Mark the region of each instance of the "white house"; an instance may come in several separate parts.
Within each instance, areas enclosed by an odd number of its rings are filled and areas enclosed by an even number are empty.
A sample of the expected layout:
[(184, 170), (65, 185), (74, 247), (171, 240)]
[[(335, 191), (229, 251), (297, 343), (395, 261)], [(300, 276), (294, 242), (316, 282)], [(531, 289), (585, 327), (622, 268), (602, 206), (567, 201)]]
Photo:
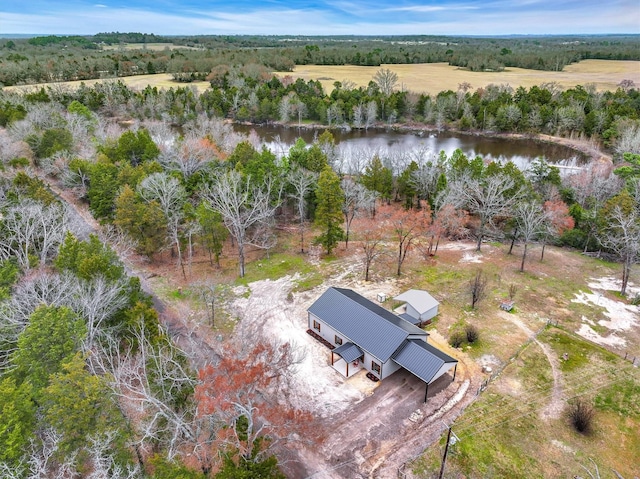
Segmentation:
[(346, 363), (346, 377), (364, 368), (380, 379), (386, 378), (401, 368), (406, 369), (422, 380), (428, 385), (453, 368), (455, 377), (456, 360), (433, 346), (427, 343), (428, 333), (377, 304), (348, 289), (331, 287), (324, 293), (308, 308), (308, 322), (310, 330), (335, 347), (331, 353), (332, 363), (335, 367), (335, 356)]
[(404, 312), (399, 316), (415, 325), (428, 324), (432, 318), (438, 314), (439, 302), (434, 298), (427, 291), (411, 289), (395, 297), (394, 300), (404, 302)]

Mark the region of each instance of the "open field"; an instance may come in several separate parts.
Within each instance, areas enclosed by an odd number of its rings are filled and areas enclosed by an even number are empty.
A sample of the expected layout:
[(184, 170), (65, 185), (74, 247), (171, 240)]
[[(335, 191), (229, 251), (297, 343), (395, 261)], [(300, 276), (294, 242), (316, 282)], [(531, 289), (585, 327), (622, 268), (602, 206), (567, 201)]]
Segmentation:
[(73, 89), (77, 88), (83, 83), (89, 86), (102, 82), (120, 80), (132, 88), (142, 90), (148, 86), (156, 87), (165, 89), (190, 86), (195, 87), (200, 94), (209, 87), (209, 82), (203, 81), (198, 81), (190, 83), (181, 83), (174, 81), (171, 74), (163, 73), (159, 74), (155, 74), (139, 75), (126, 77), (108, 78), (88, 80), (37, 84), (14, 86), (4, 87), (8, 91), (31, 91), (42, 87), (63, 88), (68, 88)]
[[(551, 389), (554, 382), (550, 365), (538, 344), (532, 342), (453, 424), (453, 431), (460, 441), (450, 448), (446, 467), (447, 477), (546, 478), (587, 477), (582, 466), (588, 467), (595, 475), (594, 462), (598, 467), (602, 478), (613, 478), (613, 468), (625, 478), (636, 478), (640, 470), (640, 410), (638, 400), (640, 396), (640, 376), (637, 368), (615, 356), (560, 329), (551, 327), (538, 336), (540, 343), (550, 349), (557, 358), (567, 353), (568, 360), (560, 360), (559, 392), (564, 407), (556, 417), (544, 417), (543, 412), (552, 397)], [(596, 406), (592, 431), (588, 434), (580, 434), (571, 427), (566, 416), (566, 404), (580, 398)], [(430, 477), (440, 469), (444, 441), (443, 437), (439, 444), (435, 444), (418, 460), (413, 463), (414, 477)]]
[(280, 76), (291, 75), (297, 78), (320, 80), (327, 92), (332, 91), (334, 82), (348, 79), (360, 86), (366, 86), (380, 68), (387, 68), (398, 74), (398, 87), (410, 91), (433, 94), (450, 89), (456, 91), (460, 83), (467, 82), (475, 89), (491, 84), (508, 84), (514, 88), (523, 86), (527, 88), (547, 82), (556, 82), (565, 88), (594, 83), (598, 90), (615, 90), (622, 79), (630, 79), (640, 86), (640, 61), (630, 61), (585, 60), (568, 66), (561, 72), (542, 71), (517, 68), (509, 68), (502, 72), (472, 72), (444, 63), (387, 65), (366, 67), (346, 65), (340, 66), (298, 65), (293, 73), (277, 72)]
[[(435, 94), (441, 91), (457, 89), (459, 84), (467, 82), (475, 89), (491, 84), (508, 84), (514, 88), (520, 86), (529, 87), (547, 82), (556, 82), (566, 89), (578, 85), (595, 84), (598, 90), (615, 90), (619, 82), (625, 79), (633, 80), (636, 85), (640, 85), (640, 61), (630, 61), (586, 60), (579, 63), (567, 66), (563, 72), (554, 72), (511, 68), (503, 72), (471, 72), (443, 63), (400, 65), (385, 65), (381, 67), (343, 66), (325, 66), (311, 65), (297, 66), (294, 72), (273, 72), (281, 76), (291, 75), (297, 78), (320, 80), (326, 92), (332, 91), (334, 82), (348, 79), (360, 86), (366, 86), (380, 68), (388, 68), (398, 74), (398, 87), (414, 92)], [(179, 83), (174, 81), (170, 73), (117, 77), (134, 89), (143, 89), (148, 85), (153, 87), (164, 88), (191, 86), (202, 92), (209, 87), (209, 82), (203, 81), (188, 83)], [(90, 85), (110, 79), (102, 79), (5, 87), (7, 91), (16, 90), (28, 91), (45, 86), (62, 86), (75, 89), (82, 83)]]
[(198, 50), (202, 48), (193, 47), (182, 45), (176, 45), (169, 43), (149, 43), (145, 44), (137, 43), (127, 43), (120, 45), (103, 45), (101, 48), (106, 51), (120, 51), (143, 50), (162, 51), (166, 49), (171, 50), (187, 49), (188, 50)]

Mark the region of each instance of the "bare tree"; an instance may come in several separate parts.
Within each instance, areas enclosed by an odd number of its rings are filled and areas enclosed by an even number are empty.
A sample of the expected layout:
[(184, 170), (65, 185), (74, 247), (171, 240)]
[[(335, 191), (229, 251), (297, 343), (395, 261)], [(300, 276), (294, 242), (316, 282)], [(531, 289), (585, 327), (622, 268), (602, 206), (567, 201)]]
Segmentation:
[(365, 121), (365, 125), (364, 123), (365, 130), (374, 125), (376, 121), (377, 117), (377, 105), (375, 101), (371, 101), (366, 105)]
[(545, 221), (547, 216), (541, 204), (532, 201), (532, 202), (521, 203), (516, 206), (514, 210), (514, 214), (517, 225), (517, 230), (523, 242), (523, 250), (522, 259), (519, 271), (523, 272), (526, 259), (528, 244), (538, 238), (543, 232), (545, 225)]
[(185, 391), (192, 390), (197, 383), (185, 367), (184, 354), (167, 341), (162, 341), (154, 347), (145, 329), (141, 328), (136, 333), (137, 348), (131, 347), (124, 350), (115, 337), (106, 338), (102, 343), (102, 350), (91, 357), (95, 368), (109, 373), (111, 389), (118, 398), (124, 409), (131, 408), (136, 412), (136, 420), (131, 422), (138, 447), (147, 448), (153, 443), (159, 443), (167, 447), (167, 455), (170, 459), (182, 454), (192, 453), (201, 458), (209, 453), (206, 446), (212, 439), (213, 430), (208, 429), (211, 418), (199, 416), (193, 403), (187, 401), (180, 408), (174, 405), (176, 398)]
[(196, 118), (185, 124), (184, 128), (186, 133), (197, 138), (209, 138), (219, 150), (226, 154), (232, 153), (237, 145), (246, 139), (246, 135), (235, 132), (232, 125), (219, 118), (214, 117), (210, 117), (205, 113), (201, 113)]
[(91, 467), (91, 471), (86, 477), (86, 479), (134, 479), (142, 477), (139, 464), (122, 466), (116, 459), (113, 446), (119, 433), (113, 429), (100, 435), (89, 437), (89, 443), (85, 450)]
[(62, 439), (62, 435), (53, 429), (47, 428), (42, 431), (38, 442), (32, 440), (27, 460), (28, 468), (27, 479), (66, 479), (76, 476), (76, 453), (63, 455), (57, 454), (59, 450)]
[(180, 224), (184, 215), (183, 208), (187, 198), (187, 194), (184, 188), (176, 178), (172, 177), (165, 173), (154, 173), (143, 179), (138, 188), (138, 191), (142, 198), (148, 202), (157, 201), (166, 218), (169, 238), (175, 246), (177, 251), (177, 259), (178, 265), (182, 270), (183, 277), (186, 277), (182, 256), (179, 233), (180, 229)]
[(387, 68), (387, 69), (382, 68), (374, 74), (373, 80), (378, 86), (383, 96), (381, 99), (381, 115), (384, 120), (385, 113), (385, 104), (386, 100), (393, 92), (397, 84), (398, 80), (398, 75), (394, 72)]
[(84, 351), (90, 351), (95, 345), (96, 340), (102, 335), (108, 334), (104, 327), (104, 323), (116, 313), (127, 305), (128, 300), (126, 292), (126, 281), (110, 282), (100, 276), (90, 281), (77, 280), (73, 292), (69, 306), (85, 319), (87, 332), (83, 345)]
[[(62, 276), (42, 270), (26, 277), (17, 284), (10, 299), (6, 300), (0, 308), (0, 341), (6, 344), (15, 344), (19, 335), (25, 328), (31, 315), (39, 305), (54, 306), (63, 306), (68, 305), (72, 302), (76, 283), (75, 278), (68, 275)], [(0, 360), (0, 369), (5, 364)]]
[(302, 119), (307, 117), (308, 113), (308, 109), (306, 104), (299, 98), (295, 98), (290, 104), (291, 112), (297, 116), (298, 120), (298, 126), (300, 129), (301, 125)]
[(32, 265), (31, 256), (37, 256), (41, 267), (45, 266), (63, 240), (67, 229), (67, 218), (66, 209), (58, 204), (47, 205), (31, 200), (23, 200), (19, 205), (8, 208), (4, 215), (0, 224), (0, 259), (7, 259), (14, 256), (22, 269), (29, 270)]
[(31, 153), (27, 144), (23, 142), (15, 140), (9, 136), (6, 130), (2, 129), (0, 132), (0, 163), (5, 163), (10, 160), (20, 157), (29, 157)]
[(495, 217), (510, 215), (513, 206), (521, 196), (522, 192), (508, 193), (514, 186), (514, 180), (510, 177), (499, 173), (481, 180), (474, 179), (467, 175), (448, 185), (447, 201), (457, 207), (465, 207), (473, 214), (477, 215), (480, 222), (477, 231), (477, 251), (481, 250), (482, 241), (487, 232), (487, 227), (492, 225)]
[(620, 294), (625, 295), (628, 283), (631, 267), (640, 260), (640, 215), (637, 206), (626, 211), (619, 205), (615, 205), (611, 211), (607, 216), (608, 222), (608, 227), (602, 230), (599, 234), (599, 240), (602, 245), (616, 254), (621, 261), (623, 266), (621, 287)]
[(13, 345), (28, 322), (29, 318), (39, 305), (56, 306), (67, 306), (77, 313), (86, 323), (87, 334), (83, 342), (83, 350), (86, 352), (93, 349), (98, 338), (113, 332), (105, 329), (105, 322), (127, 305), (127, 281), (109, 282), (100, 276), (91, 280), (82, 280), (70, 274), (55, 274), (42, 271), (31, 275), (18, 283), (11, 298), (5, 302), (0, 309), (0, 342)]
[(412, 172), (410, 181), (411, 185), (415, 188), (419, 198), (422, 199), (427, 200), (434, 195), (439, 177), (442, 172), (441, 168), (432, 162), (428, 161), (420, 166), (418, 170)]
[(384, 238), (380, 222), (374, 219), (368, 218), (363, 220), (356, 226), (356, 235), (360, 242), (361, 253), (360, 258), (363, 264), (365, 281), (369, 281), (371, 268), (374, 262), (383, 255), (386, 254), (382, 247), (384, 243)]
[(362, 128), (364, 125), (365, 112), (365, 108), (361, 102), (357, 105), (353, 106), (353, 124), (355, 128)]
[(625, 153), (629, 153), (640, 154), (640, 125), (634, 124), (630, 124), (623, 128), (620, 133), (619, 138), (616, 144), (615, 149), (616, 154), (620, 157)]
[(398, 80), (398, 75), (394, 72), (388, 69), (383, 68), (375, 72), (373, 79), (375, 83), (377, 83), (381, 93), (386, 96), (391, 95), (396, 87)]
[(342, 206), (342, 211), (345, 218), (345, 248), (348, 247), (350, 228), (353, 220), (364, 212), (368, 212), (372, 210), (372, 206), (375, 202), (375, 193), (371, 192), (361, 184), (354, 181), (350, 178), (344, 178), (341, 182), (341, 187), (344, 194), (344, 202)]
[(393, 232), (393, 236), (397, 247), (397, 275), (400, 276), (402, 266), (415, 241), (424, 234), (427, 229), (431, 219), (431, 213), (427, 203), (422, 203), (420, 211), (395, 209), (390, 206), (384, 206), (380, 208), (380, 221)]
[(299, 219), (299, 225), (301, 252), (304, 253), (304, 235), (306, 224), (306, 211), (307, 197), (313, 189), (313, 187), (316, 183), (318, 178), (318, 174), (301, 168), (298, 168), (291, 171), (288, 176), (288, 183), (293, 187), (294, 192), (289, 195), (295, 202)]
[[(245, 249), (248, 244), (261, 248), (265, 248), (264, 228), (259, 228), (273, 218), (280, 201), (280, 192), (274, 192), (273, 182), (269, 179), (262, 188), (252, 187), (249, 176), (244, 180), (239, 172), (232, 170), (218, 177), (214, 184), (204, 195), (214, 209), (221, 214), (226, 225), (236, 242), (238, 253), (240, 278), (245, 276)], [(277, 197), (274, 202), (272, 197)]]
[(487, 293), (487, 288), (488, 280), (487, 276), (483, 274), (482, 270), (479, 270), (473, 279), (469, 283), (469, 289), (471, 296), (472, 303), (471, 305), (472, 309), (475, 309), (476, 305), (486, 297)]
[(330, 127), (333, 123), (337, 124), (341, 122), (343, 118), (342, 117), (342, 110), (337, 104), (333, 103), (327, 108), (327, 122)]
[(215, 158), (215, 151), (212, 144), (206, 139), (198, 138), (191, 133), (187, 133), (182, 141), (176, 143), (164, 153), (160, 155), (159, 161), (167, 170), (178, 172), (187, 180), (199, 171), (205, 167), (208, 162)]
[(290, 116), (292, 112), (292, 104), (296, 101), (296, 97), (295, 93), (290, 93), (282, 98), (279, 107), (279, 113), (280, 119), (283, 123), (287, 123), (290, 119)]

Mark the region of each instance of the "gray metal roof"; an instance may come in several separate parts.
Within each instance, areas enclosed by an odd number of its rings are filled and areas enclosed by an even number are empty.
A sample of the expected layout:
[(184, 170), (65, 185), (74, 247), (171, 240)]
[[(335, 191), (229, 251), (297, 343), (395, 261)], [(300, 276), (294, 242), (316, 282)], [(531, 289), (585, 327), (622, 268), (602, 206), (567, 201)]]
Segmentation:
[(308, 311), (316, 316), (356, 345), (384, 363), (399, 348), (409, 335), (415, 335), (426, 337), (426, 332), (404, 320), (387, 310), (349, 289), (331, 287), (324, 293), (309, 307)]
[(448, 363), (452, 365), (458, 362), (457, 360), (422, 340), (407, 340), (397, 352), (393, 355), (392, 359), (413, 374), (427, 383), (430, 383), (443, 365)]
[(418, 318), (415, 318), (409, 314), (407, 313), (401, 313), (403, 314), (399, 314), (399, 317), (415, 325), (419, 324), (422, 321)]
[(427, 291), (411, 289), (395, 297), (394, 300), (406, 302), (412, 306), (420, 315), (439, 305), (438, 301), (430, 295)]
[(354, 344), (350, 342), (344, 344), (331, 351), (341, 356), (346, 362), (351, 362), (357, 360), (363, 356), (363, 351)]

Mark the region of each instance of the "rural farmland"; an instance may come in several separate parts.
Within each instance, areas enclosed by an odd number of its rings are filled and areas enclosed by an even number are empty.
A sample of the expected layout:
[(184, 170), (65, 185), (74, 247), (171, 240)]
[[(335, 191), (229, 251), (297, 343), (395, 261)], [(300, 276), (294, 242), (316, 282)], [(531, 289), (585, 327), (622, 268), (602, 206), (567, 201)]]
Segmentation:
[[(231, 36), (164, 37), (151, 34), (114, 32), (91, 35), (52, 35), (0, 40), (0, 87), (0, 479), (392, 479), (562, 479), (567, 478), (636, 479), (640, 473), (640, 61), (637, 36), (502, 38)], [(459, 137), (488, 144), (469, 151)], [(505, 155), (515, 142), (523, 162)], [(555, 156), (539, 144), (563, 145)]]

